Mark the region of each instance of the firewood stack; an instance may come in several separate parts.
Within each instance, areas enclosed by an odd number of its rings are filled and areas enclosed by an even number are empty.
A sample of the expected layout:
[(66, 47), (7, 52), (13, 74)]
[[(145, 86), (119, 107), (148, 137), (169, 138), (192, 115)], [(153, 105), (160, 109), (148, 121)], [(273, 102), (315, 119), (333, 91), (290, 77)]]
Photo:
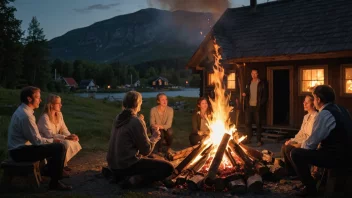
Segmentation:
[[(225, 190), (236, 193), (244, 193), (248, 191), (253, 192), (258, 192), (262, 191), (263, 185), (263, 181), (262, 176), (269, 173), (269, 169), (262, 153), (254, 149), (237, 142), (233, 139), (231, 139), (231, 135), (225, 133), (214, 155), (210, 156), (212, 152), (214, 153), (214, 145), (202, 142), (198, 145), (184, 149), (184, 150), (177, 152), (169, 158), (176, 159), (183, 157), (185, 158), (176, 166), (174, 174), (170, 178), (175, 185), (185, 185), (192, 190), (204, 190), (223, 191)], [(228, 164), (224, 165), (224, 155), (226, 157)]]

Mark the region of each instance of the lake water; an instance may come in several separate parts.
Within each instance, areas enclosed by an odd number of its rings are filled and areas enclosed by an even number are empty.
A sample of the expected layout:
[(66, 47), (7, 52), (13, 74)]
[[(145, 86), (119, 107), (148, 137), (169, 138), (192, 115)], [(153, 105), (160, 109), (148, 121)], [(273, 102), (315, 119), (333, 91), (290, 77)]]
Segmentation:
[[(189, 97), (199, 97), (199, 89), (197, 88), (188, 88), (178, 91), (162, 91), (169, 97), (174, 97), (178, 96)], [(110, 100), (122, 100), (125, 94), (126, 93), (95, 93), (95, 98), (98, 99), (102, 99), (107, 98)], [(154, 91), (156, 92), (141, 92), (143, 98), (156, 98), (156, 95), (161, 92), (157, 91)], [(91, 93), (78, 93), (74, 95), (83, 97), (87, 97), (91, 96)]]

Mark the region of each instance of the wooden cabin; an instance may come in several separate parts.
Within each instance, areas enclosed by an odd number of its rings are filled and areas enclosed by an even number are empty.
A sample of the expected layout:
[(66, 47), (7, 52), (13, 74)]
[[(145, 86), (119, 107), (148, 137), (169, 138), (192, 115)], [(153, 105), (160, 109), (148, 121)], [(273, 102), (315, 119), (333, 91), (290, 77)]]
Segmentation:
[(152, 87), (158, 89), (160, 89), (167, 88), (169, 84), (169, 82), (167, 78), (159, 76), (160, 77), (158, 77), (152, 81)]
[[(266, 79), (269, 87), (269, 98), (263, 124), (267, 126), (276, 126), (300, 129), (304, 113), (302, 104), (306, 94), (311, 93), (311, 88), (317, 84), (329, 84), (334, 88), (337, 96), (336, 103), (343, 105), (352, 113), (352, 1), (348, 0), (333, 1), (329, 0), (284, 0), (255, 5), (255, 1), (251, 1), (251, 6), (227, 9), (213, 27), (187, 64), (187, 68), (200, 75), (201, 79), (200, 96), (210, 96), (213, 88), (209, 80), (212, 76), (214, 45), (214, 38), (220, 46), (221, 61), (226, 73), (224, 83), (234, 99), (240, 92), (239, 70), (242, 64), (244, 82), (249, 83), (251, 68), (258, 68), (260, 79)], [(240, 116), (240, 124), (245, 120)]]

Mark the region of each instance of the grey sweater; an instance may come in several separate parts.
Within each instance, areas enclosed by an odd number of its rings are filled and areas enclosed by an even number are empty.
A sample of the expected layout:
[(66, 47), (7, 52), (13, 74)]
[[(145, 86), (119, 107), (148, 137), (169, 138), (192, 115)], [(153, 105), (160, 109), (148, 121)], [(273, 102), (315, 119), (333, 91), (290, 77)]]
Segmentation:
[(112, 127), (112, 128), (107, 157), (108, 166), (112, 169), (124, 169), (129, 167), (138, 161), (143, 156), (147, 156), (151, 153), (154, 148), (156, 141), (149, 139), (147, 135), (147, 131), (145, 123), (134, 115), (117, 129), (116, 124), (118, 119), (118, 115), (116, 118)]
[(173, 118), (174, 114), (174, 112), (173, 108), (167, 106), (164, 114), (163, 117), (160, 116), (158, 112), (157, 107), (153, 107), (150, 112), (150, 125), (157, 124), (159, 125), (163, 125), (164, 129), (165, 130), (166, 130), (172, 127)]

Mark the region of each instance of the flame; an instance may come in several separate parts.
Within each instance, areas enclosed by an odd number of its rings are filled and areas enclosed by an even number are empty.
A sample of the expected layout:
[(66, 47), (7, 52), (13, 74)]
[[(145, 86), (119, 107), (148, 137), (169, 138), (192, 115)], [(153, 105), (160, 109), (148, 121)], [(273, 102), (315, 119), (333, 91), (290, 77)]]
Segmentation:
[[(210, 83), (214, 85), (215, 98), (209, 98), (210, 103), (213, 110), (211, 118), (207, 118), (207, 125), (210, 130), (210, 134), (208, 138), (202, 143), (204, 145), (201, 152), (202, 152), (208, 148), (212, 145), (207, 161), (211, 163), (224, 135), (226, 133), (231, 135), (231, 139), (234, 139), (235, 136), (238, 143), (244, 140), (247, 136), (243, 136), (239, 139), (236, 130), (235, 125), (231, 123), (229, 117), (233, 107), (229, 106), (230, 94), (226, 94), (225, 84), (224, 83), (223, 78), (225, 74), (224, 69), (221, 65), (220, 61), (222, 58), (219, 52), (220, 47), (214, 39), (214, 47), (215, 51), (214, 58), (215, 62), (213, 68), (214, 72), (209, 79)], [(220, 165), (218, 169), (225, 170), (234, 168), (230, 160), (225, 154)], [(199, 155), (192, 160), (191, 165), (199, 161), (203, 156)], [(201, 169), (204, 171), (208, 171), (209, 167), (205, 166)]]

